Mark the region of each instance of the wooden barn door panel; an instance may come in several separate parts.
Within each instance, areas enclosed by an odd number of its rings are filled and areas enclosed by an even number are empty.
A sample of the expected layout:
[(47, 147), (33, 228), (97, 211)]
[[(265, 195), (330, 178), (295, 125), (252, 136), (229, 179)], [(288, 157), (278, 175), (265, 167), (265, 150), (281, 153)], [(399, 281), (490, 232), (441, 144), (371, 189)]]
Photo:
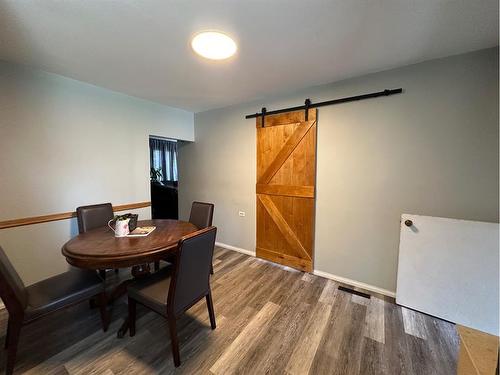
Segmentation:
[(316, 151), (316, 109), (310, 111), (306, 122), (304, 110), (265, 117), (264, 127), (261, 126), (261, 117), (257, 118), (257, 182), (256, 186), (257, 200), (257, 256), (269, 260), (305, 271), (312, 271), (314, 232), (315, 199)]

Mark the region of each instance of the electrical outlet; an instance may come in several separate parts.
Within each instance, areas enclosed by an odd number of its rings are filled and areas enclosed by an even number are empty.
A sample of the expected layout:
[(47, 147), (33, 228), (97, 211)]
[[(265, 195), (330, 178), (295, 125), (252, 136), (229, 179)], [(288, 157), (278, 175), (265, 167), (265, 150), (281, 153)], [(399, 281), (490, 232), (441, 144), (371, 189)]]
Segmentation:
[(246, 213), (243, 211), (239, 211), (238, 213), (240, 217), (245, 217)]

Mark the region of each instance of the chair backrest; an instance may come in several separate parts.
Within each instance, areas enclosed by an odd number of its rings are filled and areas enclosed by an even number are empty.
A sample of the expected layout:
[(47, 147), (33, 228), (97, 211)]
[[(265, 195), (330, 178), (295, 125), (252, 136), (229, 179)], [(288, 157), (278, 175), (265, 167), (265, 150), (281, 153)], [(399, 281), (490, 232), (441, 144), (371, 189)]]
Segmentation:
[(210, 203), (198, 202), (194, 201), (192, 204), (190, 215), (189, 222), (195, 225), (200, 229), (206, 228), (212, 226), (212, 222), (214, 209), (214, 205)]
[(22, 313), (27, 305), (27, 294), (25, 286), (23, 282), (16, 271), (2, 248), (0, 246), (0, 296), (10, 314)]
[(177, 314), (184, 311), (208, 293), (209, 289), (209, 280), (216, 235), (216, 227), (208, 227), (184, 237), (179, 242), (176, 262), (170, 285), (168, 299), (168, 305), (169, 313)]
[(78, 207), (76, 211), (77, 215), (78, 227), (80, 234), (88, 231), (95, 228), (99, 227), (106, 226), (109, 221), (114, 218), (113, 209), (111, 203), (105, 203), (103, 204), (98, 204), (94, 205), (82, 206)]

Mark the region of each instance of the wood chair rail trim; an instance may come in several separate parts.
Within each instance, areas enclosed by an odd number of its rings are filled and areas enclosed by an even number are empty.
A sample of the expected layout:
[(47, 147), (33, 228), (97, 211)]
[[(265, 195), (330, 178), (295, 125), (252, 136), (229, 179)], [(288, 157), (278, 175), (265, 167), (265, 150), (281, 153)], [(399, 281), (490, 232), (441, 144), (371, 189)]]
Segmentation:
[[(0, 229), (4, 229), (22, 226), (37, 224), (55, 221), (70, 219), (76, 217), (76, 212), (75, 211), (71, 212), (67, 212), (45, 215), (15, 219), (10, 220), (0, 221)], [(113, 211), (117, 212), (122, 211), (141, 208), (147, 207), (151, 206), (151, 201), (142, 202), (119, 205), (113, 206)]]

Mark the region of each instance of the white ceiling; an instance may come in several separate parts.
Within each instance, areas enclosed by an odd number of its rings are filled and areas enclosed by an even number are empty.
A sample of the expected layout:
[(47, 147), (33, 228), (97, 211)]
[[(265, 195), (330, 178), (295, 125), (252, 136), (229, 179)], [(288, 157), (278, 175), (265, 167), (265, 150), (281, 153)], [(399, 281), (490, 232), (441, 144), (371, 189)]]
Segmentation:
[[(74, 0), (70, 1), (28, 0), (1, 0), (0, 5), (0, 59), (21, 63), (138, 97), (197, 112), (260, 98), (272, 94), (280, 93), (421, 61), (498, 45), (498, 0), (490, 0), (220, 0), (216, 1), (202, 0)], [(233, 36), (239, 44), (238, 55), (222, 62), (210, 62), (193, 54), (189, 46), (190, 37), (199, 30), (219, 29)]]

